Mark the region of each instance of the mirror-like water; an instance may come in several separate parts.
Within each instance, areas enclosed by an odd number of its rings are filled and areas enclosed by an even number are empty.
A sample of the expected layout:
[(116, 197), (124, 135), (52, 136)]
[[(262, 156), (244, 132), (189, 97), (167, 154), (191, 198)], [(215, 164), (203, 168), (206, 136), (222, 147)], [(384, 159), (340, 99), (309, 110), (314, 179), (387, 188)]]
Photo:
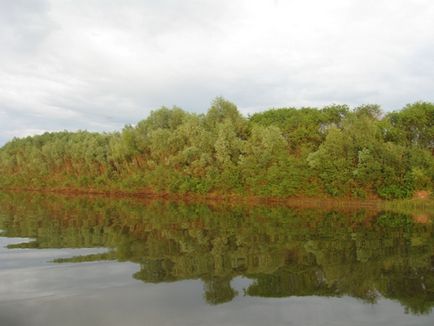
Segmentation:
[(434, 325), (434, 232), (431, 215), (426, 214), (404, 214), (363, 209), (329, 209), (274, 207), (231, 207), (159, 202), (145, 203), (123, 199), (62, 197), (30, 194), (0, 194), (0, 228), (3, 232), (0, 242), (0, 325), (16, 326), (94, 325), (337, 325)]

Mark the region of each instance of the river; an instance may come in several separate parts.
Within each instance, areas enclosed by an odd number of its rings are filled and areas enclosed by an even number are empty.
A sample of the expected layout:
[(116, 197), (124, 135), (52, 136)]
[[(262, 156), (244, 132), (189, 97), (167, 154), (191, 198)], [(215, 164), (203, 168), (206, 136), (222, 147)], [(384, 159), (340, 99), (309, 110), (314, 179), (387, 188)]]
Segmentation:
[(330, 207), (321, 209), (317, 207), (254, 206), (217, 203), (213, 204), (194, 204), (126, 199), (74, 197), (22, 193), (4, 194), (0, 196), (0, 227), (3, 231), (0, 238), (0, 326), (27, 326), (196, 325), (395, 325), (434, 325), (434, 238), (433, 217), (426, 213), (398, 213), (365, 208)]

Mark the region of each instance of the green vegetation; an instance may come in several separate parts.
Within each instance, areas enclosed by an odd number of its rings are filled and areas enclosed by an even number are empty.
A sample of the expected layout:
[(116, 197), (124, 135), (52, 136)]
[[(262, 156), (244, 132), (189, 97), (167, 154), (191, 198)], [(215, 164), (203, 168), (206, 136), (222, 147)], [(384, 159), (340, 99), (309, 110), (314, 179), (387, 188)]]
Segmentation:
[(121, 132), (100, 134), (83, 131), (48, 133), (38, 136), (12, 140), (0, 149), (0, 188), (57, 189), (79, 189), (87, 191), (108, 191), (206, 194), (277, 197), (300, 196), (325, 196), (366, 198), (379, 197), (387, 199), (410, 197), (416, 190), (432, 191), (434, 176), (434, 104), (422, 102), (411, 104), (398, 111), (383, 115), (377, 105), (365, 105), (350, 110), (346, 105), (335, 105), (322, 108), (292, 108), (274, 109), (245, 118), (240, 114), (235, 105), (221, 98), (216, 98), (207, 114), (199, 115), (185, 112), (179, 108), (162, 108), (151, 113), (149, 117), (133, 126), (126, 126)]
[(420, 215), (426, 214), (430, 215), (430, 213), (434, 212), (434, 199), (427, 200), (425, 199), (397, 199), (399, 200), (394, 200), (383, 202), (381, 206), (386, 210), (400, 213), (413, 214), (416, 210)]
[[(106, 247), (110, 250), (106, 253), (57, 259), (57, 263), (67, 263), (106, 260), (129, 261), (137, 264), (137, 271), (132, 277), (145, 282), (158, 283), (194, 279), (203, 281), (203, 298), (210, 304), (218, 304), (230, 301), (237, 295), (270, 297), (307, 296), (351, 296), (371, 304), (384, 297), (399, 301), (408, 312), (418, 314), (429, 313), (434, 305), (434, 230), (431, 213), (423, 222), (418, 217), (418, 212), (413, 215), (378, 211), (338, 209), (328, 210), (262, 206), (212, 207), (202, 204), (190, 205), (155, 201), (145, 204), (131, 199), (117, 200), (101, 197), (96, 198), (47, 196), (27, 193), (0, 194), (0, 228), (6, 231), (2, 236), (34, 238), (33, 242), (14, 245), (13, 248), (59, 248)], [(240, 276), (250, 279), (251, 283), (238, 292), (232, 287), (232, 280)]]

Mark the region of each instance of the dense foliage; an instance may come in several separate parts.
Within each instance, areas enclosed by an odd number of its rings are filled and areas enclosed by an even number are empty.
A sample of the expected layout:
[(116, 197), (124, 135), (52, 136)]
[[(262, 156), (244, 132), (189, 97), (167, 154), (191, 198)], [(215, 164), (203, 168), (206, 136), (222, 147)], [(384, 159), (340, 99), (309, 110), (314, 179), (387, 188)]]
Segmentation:
[(162, 108), (151, 113), (148, 118), (117, 133), (66, 132), (46, 133), (42, 135), (12, 140), (0, 149), (0, 188), (32, 188), (100, 190), (107, 191), (232, 194), (281, 197), (288, 196), (320, 196), (325, 195), (362, 197), (378, 196), (387, 199), (408, 197), (416, 190), (431, 190), (434, 178), (434, 104), (421, 102), (408, 105), (401, 110), (384, 115), (377, 105), (366, 105), (351, 109), (344, 105), (335, 105), (322, 108), (292, 108), (274, 109), (244, 118), (235, 105), (221, 98), (216, 98), (207, 114), (200, 115), (186, 112), (179, 108)]

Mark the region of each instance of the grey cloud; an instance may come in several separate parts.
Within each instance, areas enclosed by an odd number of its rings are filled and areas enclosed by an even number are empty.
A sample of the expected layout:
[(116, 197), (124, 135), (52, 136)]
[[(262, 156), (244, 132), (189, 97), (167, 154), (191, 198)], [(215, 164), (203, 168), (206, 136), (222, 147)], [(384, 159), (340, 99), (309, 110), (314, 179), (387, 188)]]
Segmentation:
[(35, 49), (51, 32), (55, 28), (55, 24), (50, 19), (48, 15), (49, 9), (49, 1), (41, 0), (32, 1), (18, 0), (12, 1), (0, 1), (0, 17), (1, 27), (0, 36), (5, 50), (16, 50), (21, 54)]
[(163, 106), (177, 105), (193, 112), (205, 112), (214, 96), (224, 96), (238, 104), (244, 114), (277, 106), (319, 106), (335, 103), (354, 105), (365, 103), (377, 103), (387, 110), (396, 109), (416, 100), (434, 101), (432, 90), (434, 79), (433, 55), (434, 49), (434, 4), (429, 0), (414, 1), (398, 0), (392, 4), (386, 0), (364, 2), (356, 0), (344, 2), (336, 0), (325, 2), (316, 0), (283, 2), (270, 0), (198, 1), (114, 1), (90, 0), (66, 1), (0, 1), (0, 42), (3, 47), (0, 55), (0, 145), (13, 136), (65, 129), (113, 130), (146, 117), (150, 110)]

